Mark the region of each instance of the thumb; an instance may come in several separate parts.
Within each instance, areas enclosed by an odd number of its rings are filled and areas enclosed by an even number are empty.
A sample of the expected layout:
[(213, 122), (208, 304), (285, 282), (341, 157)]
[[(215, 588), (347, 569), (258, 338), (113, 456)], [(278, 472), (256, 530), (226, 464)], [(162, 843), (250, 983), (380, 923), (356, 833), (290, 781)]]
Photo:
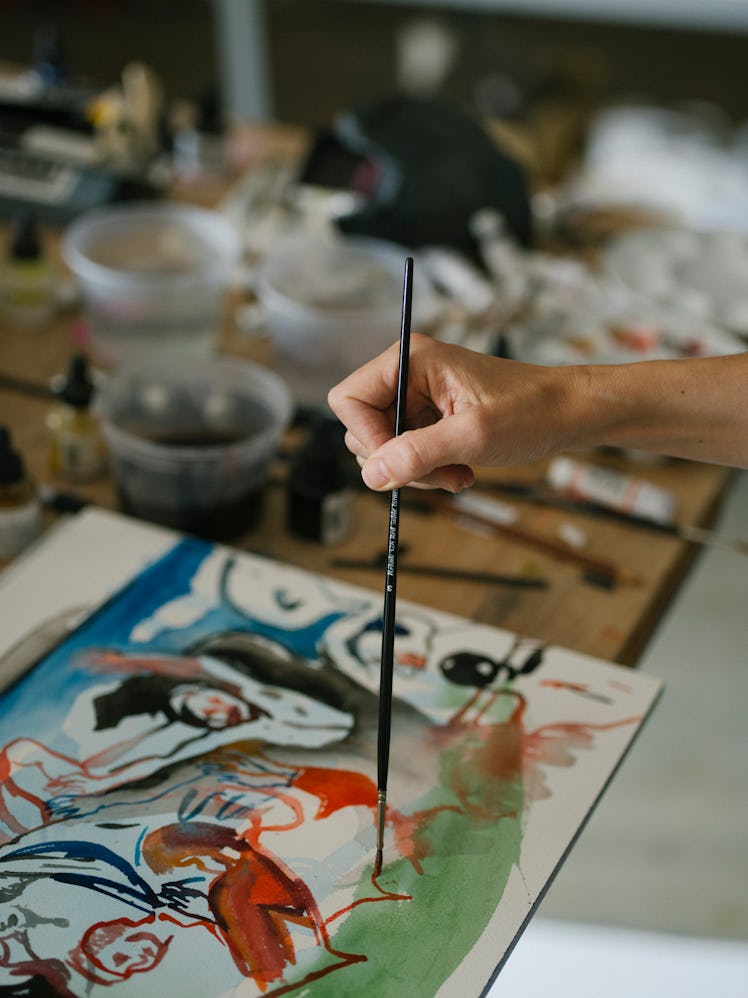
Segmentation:
[(462, 462), (465, 456), (465, 437), (459, 432), (458, 419), (450, 418), (423, 428), (408, 431), (388, 441), (371, 454), (362, 467), (362, 477), (365, 484), (374, 491), (387, 491), (412, 483), (425, 484), (457, 492), (473, 483), (473, 471)]

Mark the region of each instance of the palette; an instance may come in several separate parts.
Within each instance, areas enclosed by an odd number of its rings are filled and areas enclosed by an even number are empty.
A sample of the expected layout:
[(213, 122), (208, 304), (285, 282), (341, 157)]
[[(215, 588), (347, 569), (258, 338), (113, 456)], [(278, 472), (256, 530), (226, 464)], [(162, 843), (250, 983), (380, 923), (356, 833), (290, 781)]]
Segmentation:
[(86, 509), (46, 537), (0, 578), (3, 619), (0, 643), (0, 897), (0, 985), (43, 987), (70, 995), (478, 995), (486, 993), (661, 692), (657, 679), (407, 601), (398, 601), (387, 819), (382, 872), (375, 877), (377, 697), (382, 627), (381, 594), (100, 510)]

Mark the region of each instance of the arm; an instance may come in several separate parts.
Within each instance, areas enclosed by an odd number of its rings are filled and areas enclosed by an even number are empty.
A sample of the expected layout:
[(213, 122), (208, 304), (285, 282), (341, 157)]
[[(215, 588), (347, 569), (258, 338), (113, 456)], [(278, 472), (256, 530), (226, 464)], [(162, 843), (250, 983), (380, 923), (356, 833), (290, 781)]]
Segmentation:
[(716, 358), (640, 362), (629, 364), (544, 367), (490, 357), (414, 334), (411, 343), (407, 408), (409, 429), (395, 440), (393, 436), (398, 357), (396, 344), (333, 388), (327, 401), (347, 428), (346, 443), (362, 464), (364, 483), (377, 490), (387, 490), (410, 483), (457, 492), (473, 483), (472, 465), (509, 465), (529, 462), (570, 449), (600, 445), (630, 447), (712, 463), (748, 468), (748, 353)]

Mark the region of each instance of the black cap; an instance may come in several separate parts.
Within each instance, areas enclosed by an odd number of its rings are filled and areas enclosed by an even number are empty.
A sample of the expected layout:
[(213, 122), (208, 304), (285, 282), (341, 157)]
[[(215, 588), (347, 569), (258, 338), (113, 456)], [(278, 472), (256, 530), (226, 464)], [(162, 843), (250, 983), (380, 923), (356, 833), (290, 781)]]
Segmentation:
[(42, 249), (39, 237), (37, 221), (32, 211), (26, 210), (19, 214), (14, 223), (10, 246), (10, 258), (14, 260), (35, 260), (40, 258), (42, 254)]
[(83, 409), (89, 407), (95, 388), (89, 372), (88, 362), (84, 354), (76, 353), (71, 358), (67, 373), (61, 385), (55, 389), (55, 394), (64, 402), (76, 408)]
[(0, 426), (0, 485), (11, 485), (21, 481), (25, 473), (23, 461), (20, 454), (13, 449), (10, 433), (6, 426)]

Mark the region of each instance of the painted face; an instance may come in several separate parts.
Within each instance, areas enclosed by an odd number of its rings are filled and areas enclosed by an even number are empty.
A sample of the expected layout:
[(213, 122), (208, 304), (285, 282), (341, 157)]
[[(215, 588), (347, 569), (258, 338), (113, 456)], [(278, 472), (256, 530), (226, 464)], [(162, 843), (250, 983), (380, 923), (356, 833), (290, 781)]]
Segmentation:
[[(350, 617), (330, 627), (325, 636), (325, 649), (339, 668), (373, 692), (378, 689), (382, 644), (382, 621), (380, 616), (369, 613)], [(426, 664), (426, 657), (433, 629), (429, 621), (412, 614), (399, 614), (396, 625), (394, 651), (394, 663), (396, 674), (404, 678), (413, 678), (424, 671)]]
[[(98, 979), (110, 983), (156, 967), (166, 953), (168, 940), (159, 937), (159, 926), (139, 923), (148, 914), (145, 890), (141, 898), (132, 896), (133, 878), (128, 876), (121, 861), (115, 869), (101, 856), (97, 857), (95, 843), (89, 850), (81, 849), (77, 858), (64, 849), (46, 856), (5, 856), (0, 864), (0, 985), (19, 985), (19, 972), (46, 977), (59, 991), (76, 971), (95, 972)], [(39, 866), (59, 879), (39, 872)], [(84, 887), (95, 889), (95, 904), (92, 895)]]
[(167, 951), (170, 940), (161, 938), (150, 926), (138, 924), (130, 919), (120, 919), (116, 921), (97, 923), (85, 932), (76, 951), (71, 954), (71, 961), (108, 983), (126, 979), (137, 973), (142, 973), (153, 969), (161, 962)]
[(185, 685), (175, 689), (170, 698), (170, 706), (179, 717), (188, 716), (207, 728), (220, 730), (253, 720), (261, 714), (258, 708), (225, 690), (204, 688)]
[(310, 747), (317, 747), (344, 739), (353, 727), (354, 719), (351, 714), (337, 709), (296, 690), (260, 682), (250, 677), (243, 676), (238, 680), (236, 672), (217, 660), (207, 656), (202, 659), (205, 669), (223, 678), (230, 679), (239, 687), (243, 699), (259, 708), (259, 715), (248, 723), (248, 736), (260, 739), (268, 744)]

